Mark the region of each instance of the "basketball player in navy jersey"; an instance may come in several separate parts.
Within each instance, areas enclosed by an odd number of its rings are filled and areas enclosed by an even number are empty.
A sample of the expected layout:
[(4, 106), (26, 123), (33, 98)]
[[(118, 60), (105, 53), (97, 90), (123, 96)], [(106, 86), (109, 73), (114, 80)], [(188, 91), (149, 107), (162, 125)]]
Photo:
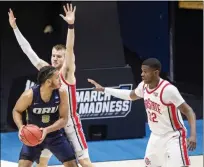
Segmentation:
[(64, 127), (67, 123), (68, 119), (68, 98), (66, 90), (60, 88), (61, 84), (60, 82), (59, 73), (57, 69), (51, 66), (46, 66), (39, 70), (38, 77), (38, 85), (33, 86), (31, 89), (27, 90), (21, 95), (16, 104), (13, 110), (13, 118), (19, 130), (19, 137), (22, 141), (21, 131), (23, 126), (22, 117), (22, 113), (27, 110), (28, 118), (28, 124), (32, 124), (36, 125), (41, 128), (43, 133), (38, 145), (33, 147), (26, 146), (25, 143), (22, 147), (19, 160), (19, 167), (31, 167), (34, 161), (39, 162), (40, 155), (42, 150), (46, 148), (50, 150), (58, 159), (58, 160), (62, 162), (65, 167), (77, 167), (74, 152), (71, 147), (66, 137), (60, 129)]
[[(52, 50), (52, 54), (51, 59), (52, 66), (56, 67), (60, 72), (61, 76), (62, 86), (65, 87), (68, 92), (70, 104), (70, 117), (68, 123), (65, 127), (65, 131), (67, 136), (69, 140), (72, 144), (76, 154), (78, 161), (82, 167), (94, 167), (90, 160), (86, 140), (83, 131), (82, 126), (79, 115), (77, 113), (76, 93), (75, 62), (75, 57), (73, 48), (74, 46), (74, 42), (75, 36), (74, 31), (75, 13), (76, 7), (72, 8), (72, 5), (63, 6), (66, 16), (60, 15), (68, 24), (68, 30), (66, 46), (59, 44), (54, 46)], [(32, 48), (28, 42), (23, 36), (19, 30), (16, 24), (16, 19), (11, 9), (10, 8), (9, 17), (9, 22), (14, 31), (14, 33), (20, 46), (25, 54), (26, 54), (33, 65), (38, 69), (44, 66), (48, 65), (48, 63), (38, 57), (38, 55), (34, 52)], [(40, 164), (36, 167), (46, 167), (50, 158), (52, 154), (46, 148), (42, 153), (40, 160)]]

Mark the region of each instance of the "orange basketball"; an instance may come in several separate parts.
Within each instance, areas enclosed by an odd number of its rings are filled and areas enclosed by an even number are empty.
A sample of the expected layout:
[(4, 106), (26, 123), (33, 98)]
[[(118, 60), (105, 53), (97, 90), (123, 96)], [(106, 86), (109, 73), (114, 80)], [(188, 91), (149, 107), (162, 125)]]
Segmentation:
[(22, 141), (25, 145), (30, 146), (35, 146), (39, 144), (39, 140), (40, 140), (42, 136), (42, 132), (38, 126), (31, 124), (29, 124), (23, 127), (21, 132), (22, 136)]

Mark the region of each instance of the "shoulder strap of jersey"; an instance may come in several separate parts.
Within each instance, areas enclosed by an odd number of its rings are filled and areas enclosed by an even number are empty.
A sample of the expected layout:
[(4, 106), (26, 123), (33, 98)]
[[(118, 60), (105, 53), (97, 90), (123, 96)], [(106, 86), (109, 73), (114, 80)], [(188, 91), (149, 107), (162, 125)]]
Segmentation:
[(162, 99), (163, 92), (165, 88), (169, 85), (171, 85), (171, 82), (170, 84), (167, 80), (167, 83), (166, 81), (161, 90), (160, 96), (160, 100), (164, 106), (165, 104), (167, 106), (172, 104), (168, 104), (164, 103), (164, 101)]
[(31, 88), (33, 92), (33, 97), (32, 104), (35, 103), (38, 98), (40, 98), (40, 85), (37, 84), (37, 85), (32, 86)]

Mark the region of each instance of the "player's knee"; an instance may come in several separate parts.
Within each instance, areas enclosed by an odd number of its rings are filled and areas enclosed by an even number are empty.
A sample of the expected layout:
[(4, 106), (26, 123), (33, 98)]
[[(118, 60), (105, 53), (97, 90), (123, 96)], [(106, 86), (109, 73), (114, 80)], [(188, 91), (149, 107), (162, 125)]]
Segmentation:
[(66, 167), (78, 167), (77, 162), (76, 164), (76, 160), (73, 160), (65, 162), (62, 164)]
[(45, 157), (40, 157), (39, 165), (38, 163), (36, 167), (47, 167), (48, 165), (49, 158)]
[(27, 160), (19, 160), (18, 167), (32, 167), (32, 162)]
[(86, 159), (79, 159), (79, 164), (83, 167), (94, 167), (89, 158), (84, 158)]

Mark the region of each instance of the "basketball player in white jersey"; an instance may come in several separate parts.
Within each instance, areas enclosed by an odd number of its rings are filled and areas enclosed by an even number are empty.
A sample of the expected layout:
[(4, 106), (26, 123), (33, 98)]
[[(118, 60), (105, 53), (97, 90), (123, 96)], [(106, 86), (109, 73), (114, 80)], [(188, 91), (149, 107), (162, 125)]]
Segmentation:
[[(75, 13), (76, 7), (73, 8), (72, 5), (63, 6), (65, 15), (66, 16), (60, 15), (68, 24), (68, 31), (67, 38), (66, 47), (60, 44), (53, 47), (52, 52), (51, 61), (52, 65), (60, 71), (61, 75), (62, 86), (66, 88), (68, 92), (70, 107), (70, 118), (67, 125), (64, 129), (69, 140), (72, 144), (76, 153), (76, 156), (79, 162), (82, 167), (94, 167), (90, 160), (86, 140), (82, 129), (82, 125), (79, 116), (76, 111), (77, 110), (76, 93), (75, 62), (75, 58), (73, 49), (74, 45), (74, 31)], [(11, 9), (10, 8), (9, 15), (9, 20), (10, 24), (13, 29), (18, 42), (23, 51), (28, 57), (31, 62), (38, 70), (43, 67), (48, 65), (48, 63), (39, 58), (32, 48), (28, 42), (23, 36), (18, 28), (16, 24), (16, 19)], [(40, 159), (40, 164), (36, 167), (46, 167), (50, 158), (52, 155), (49, 150), (43, 150)]]
[[(128, 100), (135, 100), (143, 98), (145, 106), (148, 119), (148, 122), (151, 132), (150, 138), (147, 146), (144, 161), (145, 159), (145, 167), (188, 167), (190, 164), (187, 148), (190, 150), (194, 150), (196, 147), (196, 122), (195, 115), (192, 109), (184, 100), (180, 94), (177, 88), (171, 84), (167, 81), (160, 78), (161, 64), (157, 59), (153, 58), (149, 58), (143, 62), (142, 67), (142, 81), (135, 90), (123, 90), (103, 87), (93, 80), (89, 79), (87, 80), (94, 85), (96, 90), (101, 91), (121, 99)], [(188, 147), (186, 141), (187, 133), (186, 129), (184, 125), (182, 117), (180, 112), (182, 112), (187, 118), (190, 125), (190, 137), (188, 140)], [(139, 110), (134, 112), (140, 112)]]

